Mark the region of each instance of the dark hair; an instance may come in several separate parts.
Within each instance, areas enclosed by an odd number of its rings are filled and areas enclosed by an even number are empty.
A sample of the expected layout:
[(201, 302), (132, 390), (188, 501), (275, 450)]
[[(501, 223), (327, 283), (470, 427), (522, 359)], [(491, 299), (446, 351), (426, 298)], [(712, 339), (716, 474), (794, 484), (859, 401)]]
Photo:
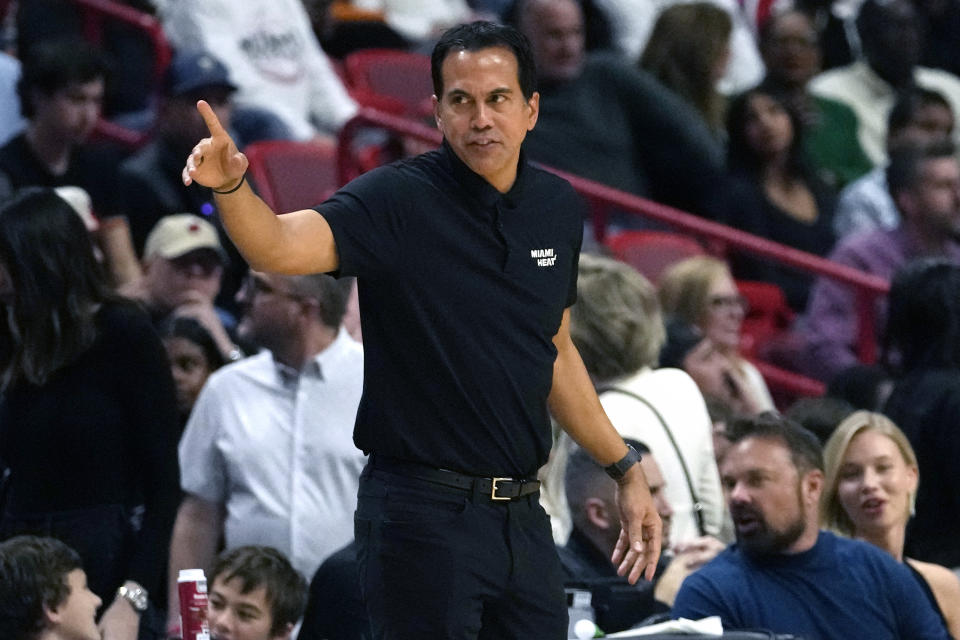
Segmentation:
[(733, 445), (749, 438), (776, 440), (782, 443), (790, 452), (792, 462), (801, 475), (814, 469), (823, 470), (822, 447), (815, 435), (792, 420), (769, 410), (758, 415), (736, 418), (727, 429), (727, 437)]
[(886, 169), (887, 184), (889, 192), (894, 199), (900, 194), (913, 188), (918, 184), (922, 174), (922, 164), (929, 160), (954, 157), (956, 152), (954, 144), (949, 140), (937, 140), (924, 145), (906, 145), (891, 150), (889, 156), (889, 163)]
[(494, 47), (508, 48), (514, 54), (518, 65), (518, 81), (525, 99), (529, 100), (536, 90), (536, 69), (534, 59), (528, 39), (514, 27), (483, 21), (477, 21), (456, 26), (443, 33), (433, 50), (431, 58), (431, 72), (435, 96), (442, 101), (443, 91), (442, 64), (450, 53), (461, 51), (474, 51)]
[(106, 79), (108, 67), (104, 57), (98, 51), (85, 41), (74, 38), (68, 38), (41, 42), (29, 48), (23, 58), (21, 77), (18, 83), (17, 88), (22, 114), (29, 119), (36, 113), (31, 98), (32, 91), (38, 91), (47, 96), (75, 84), (83, 84), (99, 79)]
[(899, 359), (898, 368), (904, 373), (922, 368), (943, 367), (960, 368), (960, 266), (942, 259), (923, 259), (910, 262), (894, 274), (888, 300), (888, 314), (884, 344), (884, 358), (892, 367), (895, 353)]
[(211, 590), (216, 579), (220, 578), (224, 583), (239, 578), (241, 592), (246, 594), (260, 587), (264, 587), (267, 603), (271, 610), (272, 624), (270, 631), (270, 636), (277, 636), (283, 633), (287, 625), (296, 623), (303, 614), (306, 605), (307, 587), (305, 580), (292, 566), (287, 558), (274, 548), (263, 546), (243, 546), (223, 553), (216, 559), (209, 580)]
[(921, 87), (913, 86), (900, 92), (887, 118), (887, 136), (896, 131), (902, 130), (911, 124), (917, 112), (924, 107), (931, 105), (941, 106), (953, 113), (952, 106), (942, 93)]
[(791, 123), (793, 135), (789, 150), (786, 168), (790, 175), (807, 180), (811, 179), (812, 173), (805, 159), (803, 147), (803, 125), (800, 118), (781, 93), (767, 86), (761, 86), (747, 91), (739, 95), (730, 103), (727, 115), (728, 149), (728, 165), (731, 170), (740, 170), (754, 177), (758, 176), (763, 168), (763, 159), (755, 152), (747, 138), (746, 130), (750, 115), (750, 102), (752, 98), (759, 95), (768, 96), (778, 104), (787, 114)]
[(327, 326), (333, 328), (338, 328), (342, 322), (351, 290), (353, 279), (349, 278), (336, 279), (326, 274), (313, 274), (301, 276), (294, 276), (290, 277), (291, 288), (294, 293), (317, 302), (321, 321)]
[(73, 549), (56, 539), (31, 536), (19, 536), (0, 543), (0, 637), (9, 640), (31, 640), (39, 635), (46, 626), (45, 608), (54, 611), (70, 596), (70, 588), (66, 578), (69, 573), (82, 567), (81, 559)]
[(0, 389), (22, 378), (36, 385), (44, 384), (54, 372), (71, 362), (92, 344), (97, 334), (94, 317), (99, 304), (114, 298), (106, 283), (102, 269), (95, 257), (92, 244), (83, 222), (70, 205), (52, 190), (45, 188), (28, 188), (22, 190), (0, 208), (0, 264), (7, 269), (13, 287), (12, 300), (0, 301), (0, 307), (7, 307), (0, 321)]
[[(594, 496), (605, 487), (610, 488), (614, 485), (613, 481), (587, 451), (581, 447), (574, 445), (568, 458), (564, 475), (564, 481), (565, 491), (571, 515), (575, 515), (587, 499)], [(651, 454), (647, 445), (637, 440), (625, 438), (624, 442), (633, 447), (643, 456)]]
[(203, 353), (209, 370), (213, 371), (226, 364), (226, 359), (208, 330), (196, 319), (188, 317), (174, 317), (165, 321), (161, 326), (159, 332), (161, 338), (182, 338), (198, 346)]
[(811, 432), (817, 437), (821, 445), (824, 445), (836, 428), (842, 421), (856, 410), (850, 403), (842, 399), (826, 396), (800, 398), (787, 409), (785, 416)]
[[(610, 21), (604, 10), (598, 7), (595, 0), (572, 0), (580, 7), (582, 16), (586, 51), (610, 50), (614, 49), (614, 40), (612, 28)], [(527, 9), (527, 5), (530, 0), (515, 0), (508, 4), (501, 14), (501, 22), (521, 30), (521, 17)]]

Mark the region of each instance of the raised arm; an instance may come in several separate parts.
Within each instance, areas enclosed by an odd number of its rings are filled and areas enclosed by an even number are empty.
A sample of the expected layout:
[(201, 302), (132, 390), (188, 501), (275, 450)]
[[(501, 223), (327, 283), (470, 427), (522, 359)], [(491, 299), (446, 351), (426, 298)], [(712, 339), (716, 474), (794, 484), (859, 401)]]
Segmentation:
[[(558, 353), (554, 366), (552, 387), (549, 399), (550, 411), (563, 429), (601, 465), (607, 466), (620, 460), (627, 452), (627, 447), (605, 414), (569, 332), (569, 308), (564, 313), (560, 328), (554, 340)], [(630, 582), (635, 583), (643, 573), (648, 580), (652, 579), (660, 554), (662, 538), (662, 525), (653, 503), (645, 478), (639, 464), (635, 464), (618, 483), (617, 497), (622, 529), (612, 559), (618, 566), (618, 575), (627, 575)]]
[(215, 556), (223, 531), (224, 514), (223, 507), (187, 493), (184, 498), (177, 515), (170, 544), (170, 556), (168, 572), (168, 629), (172, 631), (179, 626), (179, 615), (178, 576), (181, 569), (201, 568), (208, 571)]
[(254, 193), (245, 179), (248, 163), (246, 156), (239, 151), (211, 108), (205, 101), (199, 100), (197, 107), (207, 126), (210, 136), (201, 140), (187, 158), (182, 174), (183, 183), (188, 185), (195, 182), (213, 189), (217, 206), (227, 232), (250, 266), (256, 270), (287, 274), (303, 274), (334, 271), (338, 266), (339, 262), (332, 231), (323, 216), (310, 209), (277, 215)]

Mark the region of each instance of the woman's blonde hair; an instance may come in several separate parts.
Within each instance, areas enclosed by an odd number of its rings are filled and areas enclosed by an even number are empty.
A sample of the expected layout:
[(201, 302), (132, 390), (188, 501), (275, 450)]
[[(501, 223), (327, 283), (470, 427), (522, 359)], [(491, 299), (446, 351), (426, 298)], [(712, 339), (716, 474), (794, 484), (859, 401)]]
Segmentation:
[(722, 276), (732, 277), (728, 266), (724, 261), (710, 256), (695, 256), (678, 262), (667, 269), (659, 278), (659, 299), (662, 310), (665, 315), (677, 318), (689, 324), (703, 327), (709, 304), (709, 290), (716, 279)]
[(612, 259), (582, 253), (580, 258), (577, 283), (578, 300), (571, 310), (571, 335), (588, 371), (596, 381), (605, 381), (634, 372), (644, 367), (657, 367), (660, 350), (665, 340), (665, 331), (656, 291), (649, 281), (629, 265)]
[[(820, 513), (821, 525), (845, 536), (852, 537), (855, 533), (853, 523), (840, 502), (838, 494), (839, 474), (846, 453), (853, 438), (862, 432), (873, 431), (890, 438), (898, 448), (907, 466), (918, 469), (917, 459), (915, 453), (906, 436), (889, 418), (879, 413), (861, 410), (853, 413), (841, 422), (827, 441), (824, 451), (825, 473), (825, 484), (820, 503)], [(915, 496), (910, 496), (910, 511), (913, 512), (913, 503)]]

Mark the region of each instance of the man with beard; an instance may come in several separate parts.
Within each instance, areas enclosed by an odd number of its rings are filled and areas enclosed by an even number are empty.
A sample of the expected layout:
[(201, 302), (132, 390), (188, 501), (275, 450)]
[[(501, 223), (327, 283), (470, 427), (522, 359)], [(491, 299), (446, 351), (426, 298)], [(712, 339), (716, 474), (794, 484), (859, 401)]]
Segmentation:
[(719, 614), (725, 629), (758, 628), (822, 640), (858, 638), (949, 638), (948, 633), (906, 567), (878, 549), (859, 541), (843, 539), (818, 528), (818, 505), (823, 483), (823, 468), (820, 446), (815, 436), (791, 421), (772, 413), (737, 422), (729, 433), (732, 443), (719, 464), (722, 482), (738, 541), (705, 567), (685, 580), (677, 597), (672, 616), (694, 619)]

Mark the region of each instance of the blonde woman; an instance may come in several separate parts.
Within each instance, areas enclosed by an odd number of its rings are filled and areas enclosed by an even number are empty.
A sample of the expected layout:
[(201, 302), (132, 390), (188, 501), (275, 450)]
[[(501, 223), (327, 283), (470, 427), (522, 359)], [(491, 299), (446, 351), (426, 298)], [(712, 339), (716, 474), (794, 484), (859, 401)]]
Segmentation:
[(775, 408), (764, 380), (757, 369), (741, 355), (739, 350), (742, 324), (747, 308), (746, 302), (739, 292), (726, 263), (710, 256), (698, 256), (678, 262), (665, 271), (659, 282), (659, 297), (663, 313), (672, 319), (698, 328), (706, 339), (690, 351), (683, 361), (684, 368), (697, 383), (705, 396), (720, 398), (742, 413), (754, 414)]
[(944, 621), (952, 637), (960, 637), (960, 581), (953, 572), (941, 566), (906, 558), (903, 554), (907, 523), (912, 515), (914, 499), (919, 481), (919, 472), (915, 454), (905, 434), (889, 419), (881, 414), (865, 411), (857, 411), (839, 424), (825, 446), (825, 488), (821, 498), (821, 521), (824, 526), (846, 536), (864, 540), (885, 550), (909, 568)]

